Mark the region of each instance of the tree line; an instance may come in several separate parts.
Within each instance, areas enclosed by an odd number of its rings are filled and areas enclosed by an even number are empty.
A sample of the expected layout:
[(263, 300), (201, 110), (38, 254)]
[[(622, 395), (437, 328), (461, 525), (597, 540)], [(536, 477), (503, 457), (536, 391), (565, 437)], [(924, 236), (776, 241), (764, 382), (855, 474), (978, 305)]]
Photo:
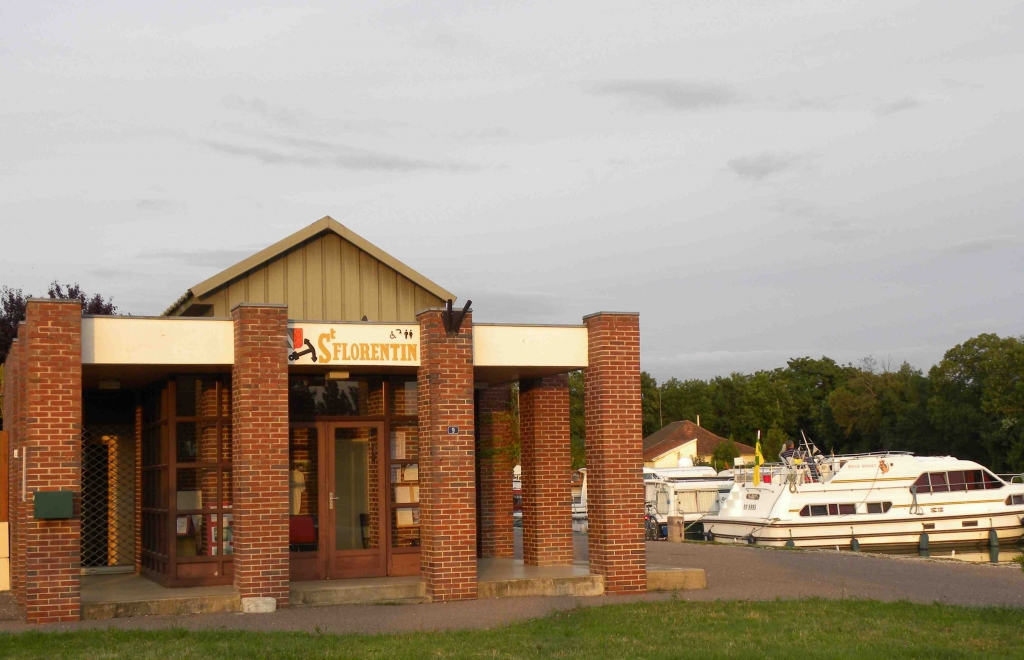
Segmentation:
[(805, 432), (823, 452), (912, 451), (920, 455), (951, 455), (977, 461), (998, 472), (1024, 472), (1024, 337), (1000, 337), (994, 334), (981, 334), (948, 350), (941, 361), (926, 372), (904, 363), (897, 368), (867, 358), (857, 365), (839, 364), (829, 358), (793, 358), (784, 367), (747, 374), (736, 373), (707, 380), (672, 378), (660, 384), (647, 371), (641, 374), (644, 436), (674, 421), (700, 418), (701, 425), (717, 435), (753, 446), (760, 429), (765, 460), (775, 460), (784, 442)]

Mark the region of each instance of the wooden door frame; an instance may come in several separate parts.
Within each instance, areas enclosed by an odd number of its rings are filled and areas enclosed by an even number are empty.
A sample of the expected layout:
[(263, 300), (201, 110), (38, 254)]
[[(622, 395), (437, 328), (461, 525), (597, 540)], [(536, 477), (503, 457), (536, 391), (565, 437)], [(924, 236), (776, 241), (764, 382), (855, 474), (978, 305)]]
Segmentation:
[[(320, 541), (320, 554), (321, 574), (327, 579), (343, 579), (361, 577), (385, 577), (388, 573), (388, 550), (390, 546), (390, 537), (388, 483), (389, 452), (386, 442), (386, 425), (383, 420), (375, 421), (325, 421), (316, 423), (322, 439), (321, 458), (318, 476), (326, 487), (319, 488), (320, 510), (327, 513), (321, 524), (323, 528)], [(376, 430), (377, 484), (378, 548), (374, 550), (359, 550), (335, 551), (335, 526), (330, 498), (335, 485), (334, 471), (335, 461), (334, 431), (339, 428), (372, 428)], [(338, 565), (344, 557), (377, 557), (376, 567), (369, 570), (357, 568), (348, 570)]]

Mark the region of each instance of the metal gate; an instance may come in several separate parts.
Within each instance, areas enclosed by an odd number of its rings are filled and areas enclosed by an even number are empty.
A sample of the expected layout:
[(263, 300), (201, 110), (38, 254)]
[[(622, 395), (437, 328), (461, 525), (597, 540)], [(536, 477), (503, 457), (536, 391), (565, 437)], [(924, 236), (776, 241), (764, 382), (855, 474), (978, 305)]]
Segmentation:
[(135, 502), (136, 479), (134, 427), (130, 425), (88, 426), (82, 436), (81, 565), (84, 573), (92, 573), (134, 570), (136, 517)]

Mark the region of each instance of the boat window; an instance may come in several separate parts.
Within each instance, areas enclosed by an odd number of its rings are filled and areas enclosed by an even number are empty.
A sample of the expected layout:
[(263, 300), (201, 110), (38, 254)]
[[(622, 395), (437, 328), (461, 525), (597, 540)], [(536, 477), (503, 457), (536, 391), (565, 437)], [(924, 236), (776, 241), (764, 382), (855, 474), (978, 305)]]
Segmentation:
[(892, 503), (890, 502), (884, 502), (880, 503), (867, 503), (867, 512), (870, 514), (876, 514), (887, 513), (891, 509)]
[(811, 505), (811, 516), (824, 516), (828, 515), (828, 507), (825, 505)]
[[(803, 517), (806, 517), (810, 515), (809, 506), (810, 505), (805, 505), (800, 511), (799, 515)], [(1009, 500), (1007, 503), (1009, 504)]]
[(985, 470), (982, 471), (984, 478), (984, 489), (997, 489), (1002, 488), (1005, 484), (989, 471)]
[(831, 515), (838, 515), (838, 505), (836, 504), (829, 504), (828, 507), (828, 514)]
[(856, 513), (856, 508), (854, 504), (838, 504), (838, 510), (840, 515), (852, 515)]
[(949, 488), (950, 491), (964, 491), (968, 490), (968, 481), (972, 487), (975, 483), (974, 475), (974, 471), (952, 471), (947, 473)]
[(963, 521), (962, 523), (962, 527), (976, 527), (978, 526), (978, 522), (979, 521), (976, 520), (972, 521)]
[(948, 492), (949, 488), (946, 478), (946, 473), (942, 472), (937, 472), (935, 473), (929, 473), (931, 488), (931, 492), (935, 493), (944, 492)]
[(913, 485), (916, 487), (916, 493), (930, 493), (931, 491), (927, 472), (924, 474), (920, 475)]
[(1007, 498), (1005, 503), (1008, 505), (1024, 505), (1024, 495), (1012, 495)]

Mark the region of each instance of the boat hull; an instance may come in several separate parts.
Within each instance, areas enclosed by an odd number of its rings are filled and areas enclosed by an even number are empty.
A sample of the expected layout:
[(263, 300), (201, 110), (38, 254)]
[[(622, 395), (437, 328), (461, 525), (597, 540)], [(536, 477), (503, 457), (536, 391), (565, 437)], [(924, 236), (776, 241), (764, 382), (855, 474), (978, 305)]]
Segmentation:
[(783, 547), (791, 540), (796, 547), (818, 548), (850, 548), (855, 538), (862, 550), (914, 550), (920, 546), (923, 534), (927, 534), (928, 547), (960, 546), (984, 546), (990, 543), (990, 531), (996, 531), (1000, 545), (1012, 545), (1024, 537), (1024, 509), (993, 514), (977, 514), (911, 517), (899, 519), (868, 521), (861, 516), (849, 516), (857, 520), (830, 519), (827, 523), (794, 521), (775, 521), (732, 519), (708, 519), (704, 521), (705, 534), (713, 535), (714, 541)]

